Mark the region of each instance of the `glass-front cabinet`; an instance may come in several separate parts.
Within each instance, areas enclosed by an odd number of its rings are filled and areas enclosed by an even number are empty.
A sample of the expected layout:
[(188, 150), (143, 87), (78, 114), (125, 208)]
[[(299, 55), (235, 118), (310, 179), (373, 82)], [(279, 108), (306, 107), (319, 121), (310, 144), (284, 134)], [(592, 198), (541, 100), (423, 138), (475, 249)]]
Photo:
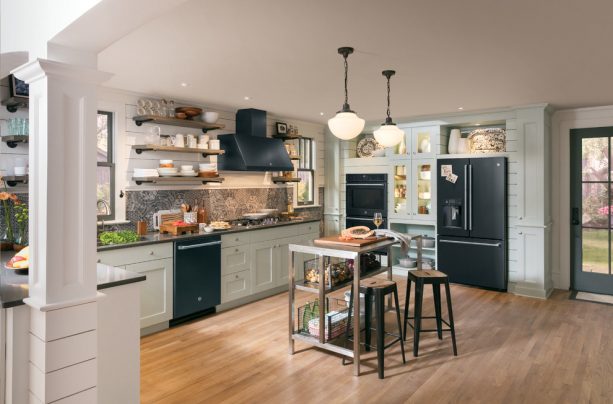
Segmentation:
[(408, 159), (396, 162), (392, 167), (389, 176), (390, 180), (390, 192), (393, 192), (393, 198), (389, 198), (389, 204), (388, 209), (391, 217), (423, 221), (433, 221), (436, 219), (435, 212), (435, 175), (436, 159)]
[(437, 144), (438, 144), (437, 140), (440, 133), (440, 126), (426, 126), (420, 127), (411, 128), (411, 142), (412, 158), (426, 158), (435, 157)]
[(438, 144), (437, 138), (438, 139), (440, 132), (440, 126), (436, 126), (423, 126), (419, 127), (401, 126), (400, 127), (405, 133), (404, 141), (394, 148), (392, 156), (399, 159), (409, 158), (434, 158), (436, 154), (436, 148)]

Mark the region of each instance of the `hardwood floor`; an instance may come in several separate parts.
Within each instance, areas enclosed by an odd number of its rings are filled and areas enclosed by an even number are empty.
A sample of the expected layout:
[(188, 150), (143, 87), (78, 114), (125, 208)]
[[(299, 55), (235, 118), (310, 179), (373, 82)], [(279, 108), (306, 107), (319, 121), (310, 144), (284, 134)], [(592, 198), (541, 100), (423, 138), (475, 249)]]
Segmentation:
[[(436, 333), (423, 334), (420, 343), (420, 357), (414, 358), (411, 353), (412, 337), (407, 341), (407, 365), (402, 363), (398, 344), (386, 351), (385, 380), (378, 380), (376, 372), (376, 358), (372, 352), (364, 356), (361, 377), (353, 377), (351, 366), (342, 366), (340, 357), (297, 343), (298, 354), (288, 355), (287, 328), (287, 292), (283, 294), (143, 338), (141, 343), (142, 367), (141, 399), (143, 403), (319, 403), (323, 402), (346, 403), (364, 402), (393, 403), (605, 403), (613, 400), (613, 306), (570, 300), (567, 292), (557, 291), (547, 301), (453, 285), (452, 294), (458, 344), (458, 357), (453, 357), (449, 334), (445, 333), (443, 341), (436, 340)], [(429, 287), (424, 302), (425, 315), (433, 315), (432, 293)], [(398, 280), (403, 303), (405, 282)], [(391, 311), (385, 322), (392, 327), (393, 319)]]

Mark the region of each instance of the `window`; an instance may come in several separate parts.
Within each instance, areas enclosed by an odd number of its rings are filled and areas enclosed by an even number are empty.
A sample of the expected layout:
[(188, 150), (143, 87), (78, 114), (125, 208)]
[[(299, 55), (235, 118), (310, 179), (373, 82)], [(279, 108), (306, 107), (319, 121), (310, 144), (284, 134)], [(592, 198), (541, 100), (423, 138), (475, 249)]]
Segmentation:
[(104, 111), (98, 111), (97, 118), (97, 216), (98, 220), (111, 220), (115, 219), (115, 206), (114, 199), (115, 177), (115, 166), (113, 160), (113, 113)]
[(300, 157), (298, 168), (298, 176), (301, 180), (297, 186), (297, 205), (310, 205), (314, 204), (314, 178), (315, 156), (315, 143), (313, 139), (307, 138), (300, 138), (298, 141), (298, 153)]

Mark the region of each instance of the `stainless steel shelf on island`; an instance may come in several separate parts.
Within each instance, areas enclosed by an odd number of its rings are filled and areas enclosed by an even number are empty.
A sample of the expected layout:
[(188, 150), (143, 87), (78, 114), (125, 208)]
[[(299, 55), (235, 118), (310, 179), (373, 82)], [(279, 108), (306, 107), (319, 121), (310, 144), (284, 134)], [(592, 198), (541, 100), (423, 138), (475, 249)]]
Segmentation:
[[(359, 285), (362, 278), (370, 277), (387, 271), (387, 278), (392, 279), (392, 271), (391, 260), (387, 259), (387, 266), (371, 270), (363, 274), (360, 273), (361, 255), (378, 251), (387, 251), (387, 255), (391, 258), (391, 248), (397, 241), (390, 239), (381, 241), (359, 247), (343, 245), (316, 245), (312, 242), (308, 244), (289, 244), (290, 263), (289, 274), (289, 354), (295, 354), (294, 342), (298, 341), (312, 345), (353, 359), (354, 375), (359, 376), (360, 372), (360, 334), (361, 330), (360, 317), (360, 300)], [(324, 305), (326, 294), (351, 285), (351, 281), (356, 292), (353, 296), (353, 345), (351, 349), (332, 343), (336, 338), (326, 342), (325, 310)], [(320, 305), (318, 325), (319, 326), (318, 337), (301, 333), (296, 328), (295, 295), (297, 289), (318, 294)], [(325, 281), (324, 257), (330, 257), (353, 260), (353, 280), (341, 283), (330, 288), (326, 288)], [(296, 282), (295, 253), (314, 255), (318, 257), (319, 277), (317, 290), (307, 286), (303, 282)]]

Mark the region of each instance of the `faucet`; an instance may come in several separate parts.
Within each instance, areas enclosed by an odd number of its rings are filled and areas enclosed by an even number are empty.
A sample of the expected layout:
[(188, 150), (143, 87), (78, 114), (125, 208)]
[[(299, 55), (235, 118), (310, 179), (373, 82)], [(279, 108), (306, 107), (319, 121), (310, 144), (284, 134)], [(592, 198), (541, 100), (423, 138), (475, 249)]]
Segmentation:
[[(109, 205), (105, 200), (101, 199), (100, 198), (97, 202), (96, 206), (97, 208), (102, 204), (103, 207), (105, 211), (105, 215), (109, 215), (111, 210)], [(104, 219), (100, 219), (101, 223), (101, 231), (104, 231)]]

